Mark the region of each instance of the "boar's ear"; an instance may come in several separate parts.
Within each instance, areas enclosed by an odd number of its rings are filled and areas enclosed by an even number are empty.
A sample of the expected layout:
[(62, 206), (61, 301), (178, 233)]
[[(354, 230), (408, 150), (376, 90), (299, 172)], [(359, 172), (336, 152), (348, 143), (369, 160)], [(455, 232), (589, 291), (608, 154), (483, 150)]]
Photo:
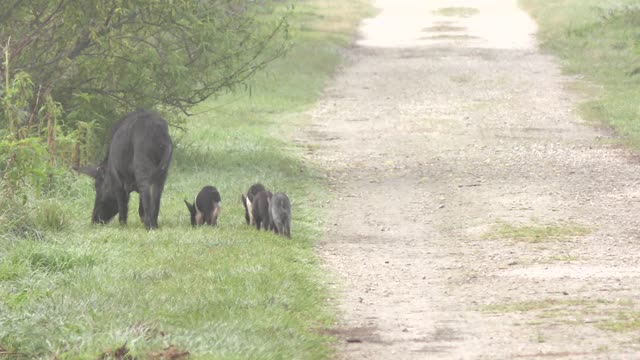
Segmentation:
[(92, 166), (84, 167), (75, 167), (74, 165), (73, 169), (78, 172), (89, 176), (93, 178), (96, 178), (99, 172), (99, 167)]

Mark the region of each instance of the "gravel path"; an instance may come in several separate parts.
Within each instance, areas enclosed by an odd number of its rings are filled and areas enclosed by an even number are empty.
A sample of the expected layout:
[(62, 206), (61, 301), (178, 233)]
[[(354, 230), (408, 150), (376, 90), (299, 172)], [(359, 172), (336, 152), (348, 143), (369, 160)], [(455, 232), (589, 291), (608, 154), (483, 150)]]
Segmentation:
[[(336, 275), (335, 302), (343, 318), (334, 331), (339, 340), (338, 357), (348, 359), (640, 359), (640, 236), (640, 167), (634, 155), (614, 144), (611, 133), (586, 125), (575, 112), (579, 99), (565, 88), (574, 80), (560, 73), (557, 60), (540, 52), (532, 37), (536, 25), (510, 0), (461, 1), (377, 0), (381, 15), (363, 23), (360, 41), (348, 52), (348, 63), (335, 77), (311, 114), (313, 122), (296, 136), (312, 150), (308, 156), (326, 168), (334, 193), (324, 238), (318, 249), (327, 269)], [(518, 240), (505, 231), (527, 225), (536, 236)], [(541, 234), (545, 228), (568, 233), (551, 236)]]

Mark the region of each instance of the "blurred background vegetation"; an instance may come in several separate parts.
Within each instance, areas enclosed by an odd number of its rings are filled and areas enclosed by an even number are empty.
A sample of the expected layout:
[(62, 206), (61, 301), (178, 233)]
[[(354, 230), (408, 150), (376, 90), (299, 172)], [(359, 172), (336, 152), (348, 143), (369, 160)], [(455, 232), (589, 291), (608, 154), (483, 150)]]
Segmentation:
[(107, 133), (113, 123), (125, 113), (139, 108), (154, 109), (161, 112), (177, 127), (185, 119), (178, 114), (189, 114), (192, 107), (213, 96), (246, 85), (245, 81), (270, 62), (284, 54), (290, 44), (287, 18), (290, 6), (281, 1), (217, 0), (159, 2), (142, 0), (126, 1), (8, 0), (0, 2), (0, 106), (0, 178), (4, 185), (15, 189), (26, 183), (39, 189), (56, 178), (56, 169), (96, 160), (102, 156)]
[(558, 57), (567, 73), (573, 75), (575, 81), (569, 85), (572, 90), (576, 90), (586, 98), (580, 105), (581, 116), (596, 125), (611, 127), (620, 137), (622, 142), (636, 149), (640, 148), (640, 5), (637, 0), (520, 0), (521, 5), (532, 14), (539, 26), (538, 38), (543, 49)]

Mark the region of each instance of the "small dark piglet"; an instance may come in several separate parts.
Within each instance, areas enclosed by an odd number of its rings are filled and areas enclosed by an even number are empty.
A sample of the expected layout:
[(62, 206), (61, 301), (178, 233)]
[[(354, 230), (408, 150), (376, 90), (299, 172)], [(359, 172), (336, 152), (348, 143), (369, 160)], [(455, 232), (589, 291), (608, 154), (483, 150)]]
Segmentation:
[(204, 186), (196, 197), (194, 203), (191, 204), (185, 200), (184, 201), (190, 213), (192, 226), (205, 224), (213, 226), (217, 226), (217, 219), (221, 210), (220, 201), (221, 203), (221, 197), (217, 189), (212, 186)]
[(260, 230), (261, 226), (265, 230), (270, 230), (269, 201), (272, 196), (272, 193), (268, 191), (260, 191), (253, 197), (252, 206), (252, 216), (257, 230)]
[(286, 236), (287, 238), (291, 238), (290, 232), (291, 216), (291, 206), (289, 198), (285, 193), (278, 192), (268, 199), (271, 224), (272, 228), (277, 234)]
[(246, 194), (242, 194), (241, 198), (243, 205), (245, 209), (245, 220), (248, 225), (254, 225), (252, 206), (252, 204), (255, 195), (261, 191), (266, 191), (265, 187), (261, 183), (257, 183), (252, 185), (249, 189)]

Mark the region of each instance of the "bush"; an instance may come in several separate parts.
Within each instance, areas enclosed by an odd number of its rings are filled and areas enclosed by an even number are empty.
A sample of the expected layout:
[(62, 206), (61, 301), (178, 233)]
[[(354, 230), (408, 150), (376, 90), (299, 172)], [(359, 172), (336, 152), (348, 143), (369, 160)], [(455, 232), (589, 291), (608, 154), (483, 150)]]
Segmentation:
[(36, 0), (0, 1), (0, 43), (5, 49), (5, 65), (0, 73), (0, 81), (13, 76), (9, 68), (9, 58), (13, 69), (26, 69), (33, 79), (31, 87), (61, 103), (63, 109), (77, 118), (107, 120), (139, 107), (150, 108), (161, 107), (186, 113), (192, 107), (216, 93), (235, 88), (272, 60), (282, 55), (288, 46), (286, 11), (275, 11), (286, 6), (279, 1), (231, 0), (175, 0), (168, 4), (145, 0), (97, 2), (92, 0), (67, 1), (63, 0), (40, 1)]

